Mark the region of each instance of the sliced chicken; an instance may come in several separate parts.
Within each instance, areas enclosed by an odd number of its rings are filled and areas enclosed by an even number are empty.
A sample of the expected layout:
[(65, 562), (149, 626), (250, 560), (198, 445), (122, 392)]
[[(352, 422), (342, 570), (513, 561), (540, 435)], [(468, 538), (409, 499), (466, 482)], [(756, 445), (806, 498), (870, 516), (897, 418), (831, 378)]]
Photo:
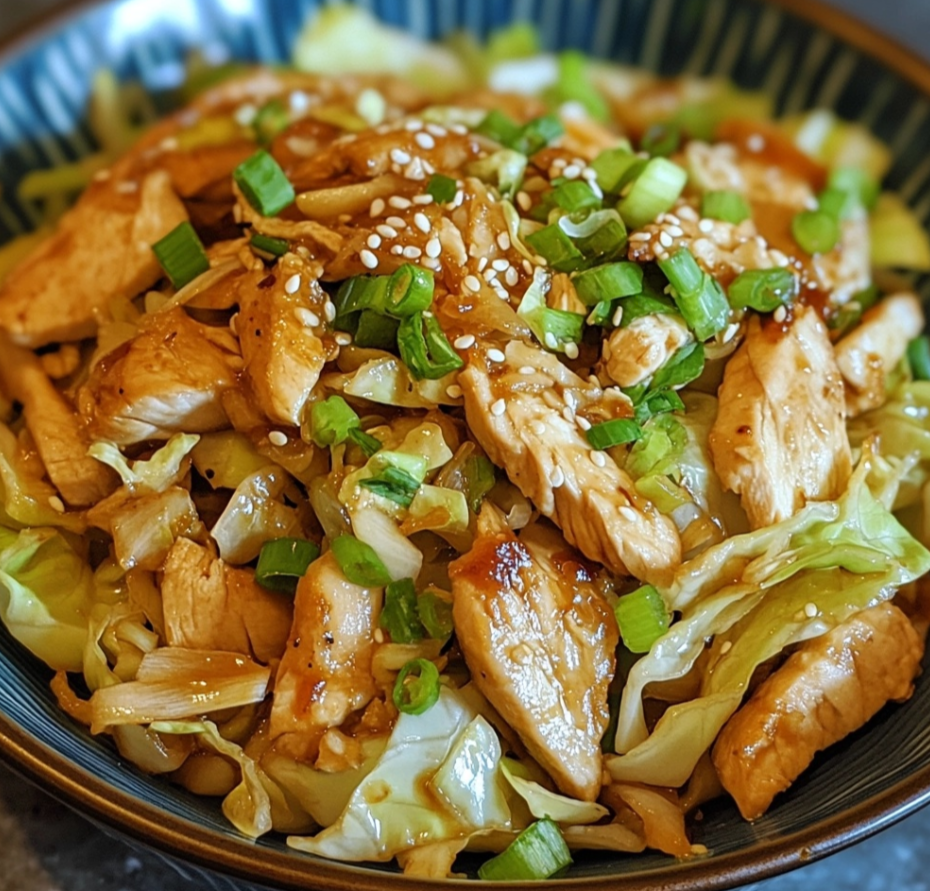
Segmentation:
[(304, 408), (329, 356), (319, 336), (324, 328), (328, 298), (318, 283), (320, 266), (314, 267), (295, 254), (286, 254), (270, 274), (263, 269), (248, 273), (241, 280), (238, 288), (239, 312), (237, 327), (245, 369), (260, 407), (272, 422), (300, 426)]
[(114, 491), (120, 480), (113, 470), (87, 455), (91, 441), (80, 417), (62, 393), (58, 391), (43, 369), (40, 359), (32, 351), (16, 346), (0, 334), (0, 388), (23, 405), (26, 422), (49, 478), (69, 506), (84, 507), (94, 504)]
[(693, 340), (689, 330), (680, 317), (673, 315), (654, 314), (637, 318), (626, 327), (615, 329), (603, 347), (603, 356), (608, 376), (621, 387), (631, 387), (648, 380), (680, 348)]
[(293, 605), (289, 597), (263, 588), (257, 584), (253, 571), (229, 566), (207, 549), (186, 538), (178, 538), (164, 562), (161, 589), (168, 645), (192, 649), (219, 650), (243, 653), (263, 663), (280, 658), (285, 648), (292, 621)]
[(909, 341), (921, 333), (925, 324), (922, 309), (917, 297), (908, 292), (889, 296), (864, 313), (861, 323), (835, 346), (836, 361), (846, 385), (846, 402), (848, 414), (854, 416), (881, 405), (885, 398), (885, 378), (905, 354)]
[(506, 471), (510, 479), (535, 506), (561, 528), (567, 540), (590, 559), (605, 565), (613, 572), (659, 582), (681, 561), (681, 547), (676, 525), (636, 492), (631, 478), (605, 453), (594, 451), (577, 419), (593, 423), (632, 414), (629, 403), (619, 390), (605, 390), (578, 377), (551, 354), (518, 342), (508, 344), (504, 363), (491, 362), (481, 350), (472, 353), (468, 367), (459, 375), (468, 426), (492, 461)]
[(88, 421), (91, 434), (96, 438), (124, 445), (150, 440), (167, 439), (176, 432), (201, 433), (224, 428), (228, 422), (221, 404), (222, 393), (236, 384), (236, 368), (241, 364), (235, 341), (228, 329), (217, 329), (195, 322), (179, 307), (145, 317), (143, 328), (136, 337), (101, 359), (80, 391), (78, 398), (79, 411)]
[(160, 171), (150, 173), (130, 192), (112, 178), (93, 183), (70, 211), (63, 217), (54, 235), (27, 256), (0, 286), (0, 325), (18, 342), (35, 348), (55, 341), (72, 341), (92, 336), (97, 328), (96, 314), (106, 309), (113, 298), (131, 298), (155, 283), (164, 275), (150, 247), (189, 216), (172, 188), (167, 174)]
[(275, 740), (276, 751), (297, 760), (311, 760), (317, 755), (321, 738), (328, 728), (340, 726), (349, 715), (367, 705), (378, 692), (371, 670), (372, 657), (375, 647), (374, 632), (377, 627), (383, 594), (382, 590), (355, 585), (345, 578), (331, 551), (312, 564), (298, 586), (294, 607), (294, 619), (287, 647), (278, 670), (269, 728), (269, 738)]
[(724, 788), (732, 795), (745, 819), (753, 820), (764, 814), (775, 796), (786, 789), (807, 767), (815, 755), (863, 725), (889, 701), (902, 701), (910, 697), (923, 653), (923, 644), (907, 617), (895, 605), (884, 603), (856, 615), (823, 636), (806, 642), (763, 684), (723, 728), (713, 750), (713, 760)]
[(613, 674), (619, 633), (610, 607), (594, 585), (594, 574), (554, 530), (535, 525), (518, 539), (491, 508), (482, 511), (478, 536), (471, 551), (449, 566), (453, 590), (453, 617), (458, 641), (479, 690), (517, 732), (530, 753), (546, 769), (562, 792), (592, 802), (600, 791), (602, 769), (601, 740), (608, 723), (607, 687)]
[(793, 320), (785, 328), (771, 320), (764, 327), (758, 315), (751, 318), (744, 342), (727, 364), (719, 395), (719, 410), (709, 438), (715, 468), (725, 487), (741, 496), (741, 503), (754, 530), (788, 518), (811, 500), (832, 500), (843, 494), (851, 472), (851, 451), (845, 427), (845, 403), (842, 382), (825, 327), (813, 308), (797, 307)]

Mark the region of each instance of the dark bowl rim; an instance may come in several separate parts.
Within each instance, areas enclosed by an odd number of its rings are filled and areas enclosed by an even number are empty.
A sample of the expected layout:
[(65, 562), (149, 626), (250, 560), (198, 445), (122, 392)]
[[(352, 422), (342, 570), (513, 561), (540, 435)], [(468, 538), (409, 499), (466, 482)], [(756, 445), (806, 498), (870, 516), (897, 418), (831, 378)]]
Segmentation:
[[(184, 818), (166, 815), (161, 808), (117, 790), (104, 779), (88, 772), (44, 743), (6, 716), (0, 713), (0, 754), (9, 759), (6, 765), (88, 819), (157, 851), (236, 879), (274, 885), (282, 891), (306, 891), (317, 884), (331, 891), (382, 891), (388, 883), (396, 891), (437, 891), (458, 885), (475, 886), (470, 880), (424, 881), (353, 864), (311, 858), (216, 833)], [(615, 891), (619, 880), (624, 891), (717, 891), (775, 876), (833, 854), (889, 827), (930, 803), (930, 764), (856, 806), (810, 827), (741, 851), (680, 862), (632, 874), (568, 878), (545, 883), (554, 891)], [(930, 98), (930, 61), (845, 11), (830, 6), (823, 0), (752, 0), (757, 3), (774, 6), (826, 32), (889, 69)], [(63, 0), (45, 13), (23, 23), (0, 42), (0, 69), (84, 12), (114, 0)], [(521, 883), (495, 883), (495, 887), (517, 891), (526, 887)]]

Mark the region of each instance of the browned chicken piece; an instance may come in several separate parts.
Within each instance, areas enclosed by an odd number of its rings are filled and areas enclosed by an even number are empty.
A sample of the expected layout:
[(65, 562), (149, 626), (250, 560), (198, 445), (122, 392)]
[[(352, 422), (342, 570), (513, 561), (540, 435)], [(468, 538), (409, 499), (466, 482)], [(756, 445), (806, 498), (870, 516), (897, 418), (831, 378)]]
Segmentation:
[(292, 622), (293, 604), (286, 595), (266, 590), (257, 584), (253, 570), (230, 567), (206, 548), (186, 538), (178, 538), (164, 562), (161, 588), (168, 645), (192, 649), (219, 650), (243, 653), (263, 663), (279, 658), (284, 651)]
[(246, 372), (260, 408), (272, 422), (299, 426), (306, 403), (325, 363), (330, 358), (319, 336), (325, 328), (325, 308), (329, 300), (318, 283), (320, 264), (311, 265), (295, 254), (286, 254), (271, 273), (263, 269), (248, 273), (241, 279), (238, 289), (240, 311), (237, 320), (237, 330)]
[(567, 540), (590, 559), (605, 565), (613, 572), (659, 582), (681, 561), (681, 545), (676, 525), (636, 492), (631, 478), (605, 453), (593, 450), (577, 418), (593, 423), (632, 414), (629, 403), (619, 390), (605, 390), (575, 375), (553, 355), (515, 341), (507, 345), (505, 362), (493, 362), (480, 350), (473, 351), (468, 367), (459, 375), (468, 425), (492, 461), (504, 469), (511, 480), (534, 505), (561, 528)]
[(154, 172), (146, 176), (134, 191), (127, 191), (111, 179), (93, 183), (61, 221), (55, 233), (27, 256), (0, 286), (0, 327), (8, 330), (15, 341), (35, 348), (56, 341), (73, 341), (94, 335), (97, 327), (96, 314), (106, 309), (113, 298), (130, 298), (154, 284), (164, 275), (150, 247), (188, 217), (165, 172)]
[(298, 585), (294, 606), (294, 618), (289, 640), (276, 677), (274, 698), (269, 727), (269, 738), (275, 740), (275, 751), (297, 760), (313, 760), (318, 753), (320, 740), (327, 729), (340, 726), (349, 715), (367, 705), (378, 692), (371, 670), (372, 657), (375, 648), (374, 631), (377, 627), (383, 593), (381, 588), (367, 588), (348, 582), (331, 551), (312, 564)]
[(26, 423), (49, 477), (67, 504), (73, 507), (83, 507), (94, 504), (114, 491), (119, 484), (119, 478), (113, 470), (88, 456), (90, 441), (80, 417), (62, 393), (56, 388), (43, 369), (40, 358), (31, 351), (11, 344), (0, 332), (0, 388), (23, 405)]
[(221, 404), (221, 393), (235, 385), (237, 368), (241, 365), (236, 343), (228, 329), (217, 329), (195, 322), (180, 307), (146, 316), (139, 334), (100, 360), (78, 395), (78, 405), (93, 437), (124, 445), (150, 440), (167, 439), (177, 432), (202, 433), (224, 428), (228, 422)]
[(607, 688), (614, 671), (619, 633), (610, 607), (594, 585), (594, 572), (570, 549), (556, 531), (536, 525), (517, 538), (491, 508), (482, 511), (478, 535), (471, 551), (449, 566), (453, 590), (453, 617), (458, 641), (477, 687), (517, 733), (528, 750), (565, 794), (592, 802), (601, 788), (602, 758), (600, 743), (608, 722)]
[(854, 416), (879, 406), (885, 401), (885, 378), (906, 353), (908, 342), (922, 333), (924, 322), (922, 308), (916, 296), (908, 292), (889, 296), (864, 313), (861, 323), (835, 346), (836, 361), (846, 385), (846, 402), (848, 414)]
[(723, 728), (713, 749), (713, 760), (724, 788), (733, 796), (744, 818), (752, 820), (763, 815), (776, 795), (789, 787), (808, 765), (815, 754), (860, 728), (889, 701), (905, 701), (911, 694), (923, 652), (923, 643), (902, 611), (887, 602), (857, 614), (823, 636), (806, 642), (763, 684)]
[(842, 382), (825, 326), (813, 308), (798, 307), (787, 329), (771, 320), (764, 327), (758, 315), (751, 318), (744, 342), (727, 364), (719, 395), (719, 411), (709, 437), (714, 466), (724, 486), (741, 496), (741, 503), (754, 530), (790, 517), (810, 500), (832, 500), (842, 495), (851, 473), (851, 451), (845, 427), (845, 403)]
[(603, 345), (603, 358), (608, 377), (621, 387), (632, 387), (650, 379), (661, 366), (679, 349), (693, 339), (687, 327), (679, 316), (668, 314), (654, 314), (637, 318), (627, 326), (615, 329)]

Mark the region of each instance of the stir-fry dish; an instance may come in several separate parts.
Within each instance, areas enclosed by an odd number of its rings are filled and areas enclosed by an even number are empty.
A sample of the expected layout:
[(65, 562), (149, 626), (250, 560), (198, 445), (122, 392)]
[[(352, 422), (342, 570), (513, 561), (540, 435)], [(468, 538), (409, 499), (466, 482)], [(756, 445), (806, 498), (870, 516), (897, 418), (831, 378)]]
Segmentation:
[[(574, 54), (542, 55), (531, 28), (513, 25), (482, 47), (466, 37), (428, 46), (355, 12), (326, 11), (299, 37), (293, 69), (217, 69), (191, 74), (184, 109), (137, 132), (112, 76), (100, 76), (90, 117), (102, 149), (87, 161), (27, 178), (22, 192), (43, 202), (50, 222), (2, 253), (0, 377), (5, 422), (0, 428), (0, 615), (10, 634), (51, 668), (53, 695), (71, 718), (112, 742), (126, 762), (204, 796), (218, 796), (229, 821), (249, 837), (282, 832), (295, 850), (344, 861), (392, 861), (414, 876), (448, 877), (461, 851), (487, 852), (480, 878), (526, 880), (559, 873), (578, 850), (661, 851), (682, 859), (707, 853), (691, 831), (703, 803), (727, 794), (747, 820), (759, 819), (819, 753), (911, 693), (924, 653), (930, 459), (930, 350), (909, 273), (930, 268), (927, 240), (901, 200), (879, 190), (890, 153), (864, 130), (818, 111), (776, 122), (766, 98), (714, 80), (661, 80)], [(70, 209), (62, 196), (88, 182)]]

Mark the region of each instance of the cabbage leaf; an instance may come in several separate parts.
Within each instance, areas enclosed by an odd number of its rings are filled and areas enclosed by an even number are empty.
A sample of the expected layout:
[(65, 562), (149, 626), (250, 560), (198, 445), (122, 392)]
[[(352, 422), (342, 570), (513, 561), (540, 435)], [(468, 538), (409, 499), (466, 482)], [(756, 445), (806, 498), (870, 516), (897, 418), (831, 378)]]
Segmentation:
[(90, 456), (114, 469), (120, 476), (124, 485), (133, 490), (140, 487), (155, 492), (162, 492), (176, 484), (186, 471), (185, 459), (198, 443), (200, 436), (193, 434), (175, 434), (147, 460), (136, 460), (130, 463), (115, 444), (103, 441), (98, 441), (92, 444), (88, 451)]

